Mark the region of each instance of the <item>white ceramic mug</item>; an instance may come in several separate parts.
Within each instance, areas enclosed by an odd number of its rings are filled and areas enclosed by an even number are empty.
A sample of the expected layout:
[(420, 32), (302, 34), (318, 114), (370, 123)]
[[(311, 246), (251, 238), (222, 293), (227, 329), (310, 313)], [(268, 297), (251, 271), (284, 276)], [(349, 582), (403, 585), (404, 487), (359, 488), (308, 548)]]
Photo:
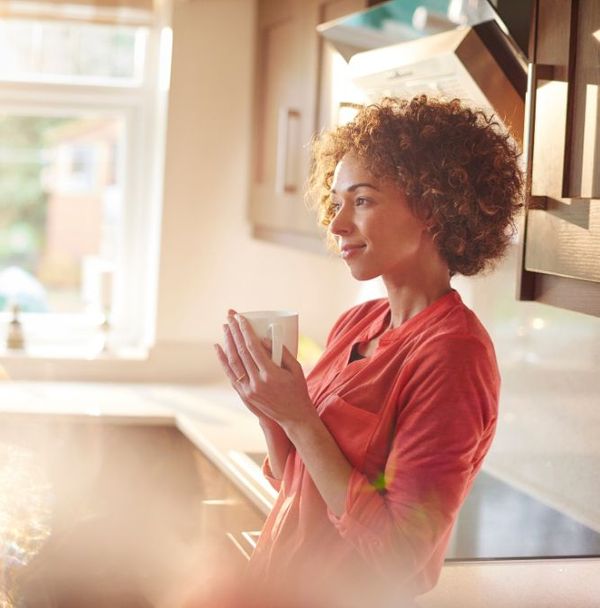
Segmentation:
[(242, 316), (247, 319), (257, 336), (261, 339), (267, 338), (271, 340), (272, 344), (272, 352), (271, 357), (273, 362), (281, 368), (284, 345), (295, 358), (297, 356), (298, 344), (298, 314), (294, 312), (281, 310), (275, 311), (253, 311), (238, 313)]

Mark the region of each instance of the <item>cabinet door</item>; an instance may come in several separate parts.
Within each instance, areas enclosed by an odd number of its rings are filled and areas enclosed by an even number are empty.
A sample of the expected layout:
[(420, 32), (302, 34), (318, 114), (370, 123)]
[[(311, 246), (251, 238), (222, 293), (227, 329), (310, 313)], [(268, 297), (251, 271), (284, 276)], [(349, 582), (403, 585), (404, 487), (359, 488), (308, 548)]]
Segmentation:
[(534, 62), (530, 68), (529, 104), (527, 127), (529, 134), (528, 167), (530, 202), (523, 229), (522, 269), (518, 296), (600, 316), (600, 149), (599, 96), (600, 78), (598, 68), (600, 61), (600, 4), (595, 0), (537, 0), (535, 7), (533, 49)]
[(321, 97), (332, 86), (331, 71), (325, 66), (325, 48), (315, 28), (319, 23), (362, 9), (368, 4), (363, 0), (260, 0), (258, 4), (258, 19), (253, 169), (251, 188), (250, 218), (257, 236), (318, 251), (324, 251), (323, 236), (317, 224), (316, 214), (308, 209), (305, 202), (305, 192), (310, 162), (310, 142), (316, 131), (322, 126), (319, 114), (322, 108)]
[(536, 94), (532, 173), (532, 195), (547, 196), (570, 203), (571, 199), (600, 198), (600, 124), (598, 111), (600, 78), (600, 32), (600, 3), (596, 0), (567, 1), (561, 0), (548, 0), (540, 3), (538, 18), (539, 35), (537, 40), (535, 89)]
[(197, 476), (203, 490), (204, 495), (202, 511), (199, 516), (199, 522), (201, 526), (201, 537), (208, 539), (219, 549), (224, 549), (231, 558), (243, 564), (249, 558), (266, 518), (212, 462), (198, 450), (194, 449), (193, 453)]
[[(338, 120), (327, 120), (327, 115), (322, 114), (321, 101), (324, 95), (335, 102), (336, 98), (331, 92), (337, 87), (339, 91), (347, 87), (342, 86), (345, 64), (339, 64), (334, 74), (332, 59), (336, 56), (341, 60), (339, 54), (317, 33), (317, 26), (321, 23), (342, 17), (365, 8), (367, 3), (363, 0), (297, 0), (298, 23), (300, 34), (301, 60), (296, 64), (302, 85), (302, 101), (304, 109), (303, 115), (307, 119), (302, 123), (300, 160), (303, 195), (308, 177), (310, 164), (310, 142), (316, 133), (335, 124)], [(314, 211), (307, 212), (305, 204), (294, 206), (297, 214), (294, 218), (294, 226), (302, 232), (313, 236), (323, 242), (323, 234), (317, 223), (317, 217)]]
[(298, 77), (297, 36), (298, 26), (294, 3), (289, 1), (260, 1), (259, 5), (257, 51), (254, 150), (254, 164), (252, 180), (251, 220), (255, 223), (277, 229), (286, 229), (290, 223), (292, 206), (297, 203), (301, 188), (300, 181), (300, 164), (298, 156), (300, 145), (300, 127), (303, 120), (303, 109), (297, 96), (299, 86)]

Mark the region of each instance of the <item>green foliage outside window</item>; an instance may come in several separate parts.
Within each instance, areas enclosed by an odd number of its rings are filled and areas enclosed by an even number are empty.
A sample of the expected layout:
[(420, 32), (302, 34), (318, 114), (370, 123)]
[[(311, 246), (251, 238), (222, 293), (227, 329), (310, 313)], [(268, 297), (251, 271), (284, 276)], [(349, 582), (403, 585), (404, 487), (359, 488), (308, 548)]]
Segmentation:
[(14, 265), (35, 274), (38, 256), (44, 245), (48, 194), (44, 190), (42, 182), (42, 172), (48, 160), (48, 133), (54, 128), (72, 120), (71, 118), (18, 116), (0, 117), (0, 269)]

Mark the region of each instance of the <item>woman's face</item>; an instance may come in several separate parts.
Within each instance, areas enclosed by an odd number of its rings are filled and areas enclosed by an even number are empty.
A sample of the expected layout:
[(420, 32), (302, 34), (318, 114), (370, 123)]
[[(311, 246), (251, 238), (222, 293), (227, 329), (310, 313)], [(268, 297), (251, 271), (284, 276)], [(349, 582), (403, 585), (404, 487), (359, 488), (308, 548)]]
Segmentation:
[(431, 255), (432, 242), (422, 221), (415, 217), (409, 208), (403, 191), (399, 186), (388, 180), (379, 180), (363, 167), (355, 156), (346, 154), (337, 165), (332, 182), (332, 201), (336, 214), (328, 228), (335, 237), (342, 257), (349, 267), (353, 277), (359, 280), (368, 280), (381, 275), (385, 279), (397, 279), (402, 281), (424, 262), (423, 256)]

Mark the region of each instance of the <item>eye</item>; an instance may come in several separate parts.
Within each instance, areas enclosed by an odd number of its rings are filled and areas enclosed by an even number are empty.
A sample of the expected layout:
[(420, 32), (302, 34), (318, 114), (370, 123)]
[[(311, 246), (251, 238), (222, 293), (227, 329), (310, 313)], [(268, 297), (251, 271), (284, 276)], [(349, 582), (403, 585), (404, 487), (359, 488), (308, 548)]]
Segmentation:
[(369, 201), (369, 200), (363, 197), (357, 197), (355, 201), (356, 206), (362, 206), (368, 203)]
[(335, 215), (338, 213), (341, 207), (341, 203), (337, 201), (332, 201), (329, 208), (331, 213)]

